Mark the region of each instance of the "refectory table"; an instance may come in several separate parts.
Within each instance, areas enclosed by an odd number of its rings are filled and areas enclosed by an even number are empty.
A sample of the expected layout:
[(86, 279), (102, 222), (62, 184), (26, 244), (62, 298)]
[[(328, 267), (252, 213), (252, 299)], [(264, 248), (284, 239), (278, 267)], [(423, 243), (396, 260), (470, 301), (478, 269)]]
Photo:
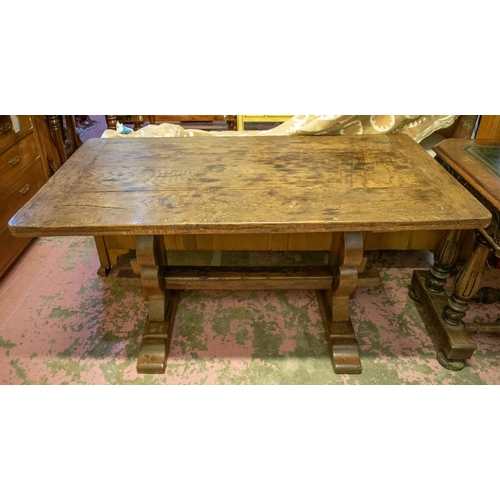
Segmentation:
[[(413, 140), (403, 134), (354, 136), (279, 136), (93, 139), (86, 142), (49, 181), (9, 222), (12, 235), (33, 237), (75, 235), (134, 235), (142, 285), (148, 299), (148, 320), (136, 367), (140, 373), (164, 373), (179, 291), (189, 289), (317, 289), (328, 344), (335, 373), (361, 373), (361, 364), (358, 345), (349, 314), (349, 299), (357, 287), (358, 270), (363, 260), (363, 232), (435, 229), (471, 229), (489, 226), (491, 214)], [(328, 266), (303, 268), (203, 269), (168, 266), (162, 235), (312, 233), (331, 232), (330, 262)]]

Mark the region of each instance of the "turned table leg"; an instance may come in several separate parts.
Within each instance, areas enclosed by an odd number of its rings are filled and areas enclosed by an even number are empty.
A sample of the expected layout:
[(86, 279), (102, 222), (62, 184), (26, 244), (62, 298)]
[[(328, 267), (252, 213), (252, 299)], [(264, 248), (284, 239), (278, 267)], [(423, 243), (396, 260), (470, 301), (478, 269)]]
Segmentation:
[(462, 230), (449, 230), (441, 240), (434, 254), (434, 263), (427, 275), (425, 282), (425, 286), (427, 290), (433, 293), (439, 293), (443, 291), (451, 272), (452, 267), (456, 264), (459, 253), (459, 246)]
[(332, 243), (330, 251), (330, 261), (334, 274), (332, 289), (325, 291), (318, 291), (318, 298), (329, 349), (331, 354), (334, 372), (338, 374), (359, 374), (362, 370), (358, 344), (349, 314), (349, 300), (356, 288), (358, 279), (358, 270), (363, 257), (363, 234), (359, 233), (334, 233), (332, 237)]
[(412, 279), (412, 298), (421, 303), (428, 319), (439, 336), (441, 344), (438, 349), (437, 358), (441, 365), (448, 369), (457, 371), (464, 368), (466, 359), (470, 359), (475, 351), (476, 346), (462, 320), (468, 308), (468, 303), (479, 290), (489, 249), (488, 245), (480, 236), (476, 238), (476, 245), (473, 252), (454, 280), (454, 290), (450, 297), (443, 289), (449, 276), (451, 267), (456, 263), (460, 236), (459, 231), (448, 231), (435, 252), (435, 263), (427, 273), (420, 271), (414, 271)]
[(141, 280), (143, 289), (148, 301), (148, 318), (138, 358), (137, 369), (138, 373), (165, 373), (166, 364), (179, 293), (178, 291), (165, 290), (164, 281), (164, 273), (166, 262), (166, 256), (162, 236), (141, 236), (136, 236), (136, 247), (137, 263), (141, 268)]
[(479, 237), (476, 240), (476, 245), (472, 254), (469, 258), (465, 265), (461, 268), (454, 281), (454, 290), (452, 294), (448, 299), (448, 303), (443, 312), (443, 318), (445, 322), (453, 326), (460, 324), (462, 319), (466, 314), (469, 302), (480, 289), (486, 262), (490, 248), (487, 243)]
[[(448, 299), (442, 313), (442, 318), (447, 326), (448, 325), (453, 333), (453, 328), (463, 330), (467, 330), (461, 320), (465, 316), (469, 306), (469, 302), (480, 289), (485, 267), (487, 257), (490, 249), (487, 243), (480, 238), (476, 238), (476, 245), (472, 254), (466, 263), (461, 269), (454, 280), (454, 288), (453, 292)], [(462, 369), (465, 365), (465, 359), (470, 358), (472, 353), (466, 357), (461, 355), (461, 349), (455, 349), (446, 345), (444, 349), (438, 352), (437, 358), (442, 366), (449, 369), (458, 370)]]

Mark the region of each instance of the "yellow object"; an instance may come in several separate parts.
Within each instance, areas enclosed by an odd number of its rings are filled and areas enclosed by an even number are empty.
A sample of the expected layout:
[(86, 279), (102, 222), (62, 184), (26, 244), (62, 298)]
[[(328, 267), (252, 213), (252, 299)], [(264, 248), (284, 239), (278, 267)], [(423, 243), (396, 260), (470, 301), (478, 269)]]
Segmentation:
[(295, 115), (237, 115), (237, 131), (243, 131), (245, 122), (284, 122), (293, 117)]

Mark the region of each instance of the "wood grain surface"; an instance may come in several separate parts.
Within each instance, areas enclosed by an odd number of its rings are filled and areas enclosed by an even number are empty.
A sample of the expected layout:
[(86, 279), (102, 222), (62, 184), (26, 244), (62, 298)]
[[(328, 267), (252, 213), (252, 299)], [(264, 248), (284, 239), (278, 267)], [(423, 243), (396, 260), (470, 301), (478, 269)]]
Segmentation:
[(65, 235), (295, 233), (339, 231), (384, 231), (487, 227), (491, 214), (415, 142), (404, 134), (374, 136), (293, 136), (90, 139), (78, 150), (27, 205), (12, 218), (9, 224), (12, 234), (22, 236)]

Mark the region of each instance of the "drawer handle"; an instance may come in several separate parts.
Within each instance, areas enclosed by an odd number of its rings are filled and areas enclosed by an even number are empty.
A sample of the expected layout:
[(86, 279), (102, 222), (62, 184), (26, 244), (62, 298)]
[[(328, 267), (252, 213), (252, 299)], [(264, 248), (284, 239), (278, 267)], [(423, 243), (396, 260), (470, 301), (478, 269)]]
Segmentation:
[(30, 188), (29, 184), (26, 184), (20, 191), (19, 189), (19, 194), (22, 196), (26, 194), (29, 190)]
[(14, 166), (18, 163), (20, 162), (20, 157), (21, 156), (17, 155), (16, 156), (12, 158), (12, 159), (8, 161), (8, 163), (10, 166)]
[(7, 123), (1, 127), (0, 128), (0, 133), (5, 133), (9, 131), (12, 127), (12, 125), (11, 123)]

